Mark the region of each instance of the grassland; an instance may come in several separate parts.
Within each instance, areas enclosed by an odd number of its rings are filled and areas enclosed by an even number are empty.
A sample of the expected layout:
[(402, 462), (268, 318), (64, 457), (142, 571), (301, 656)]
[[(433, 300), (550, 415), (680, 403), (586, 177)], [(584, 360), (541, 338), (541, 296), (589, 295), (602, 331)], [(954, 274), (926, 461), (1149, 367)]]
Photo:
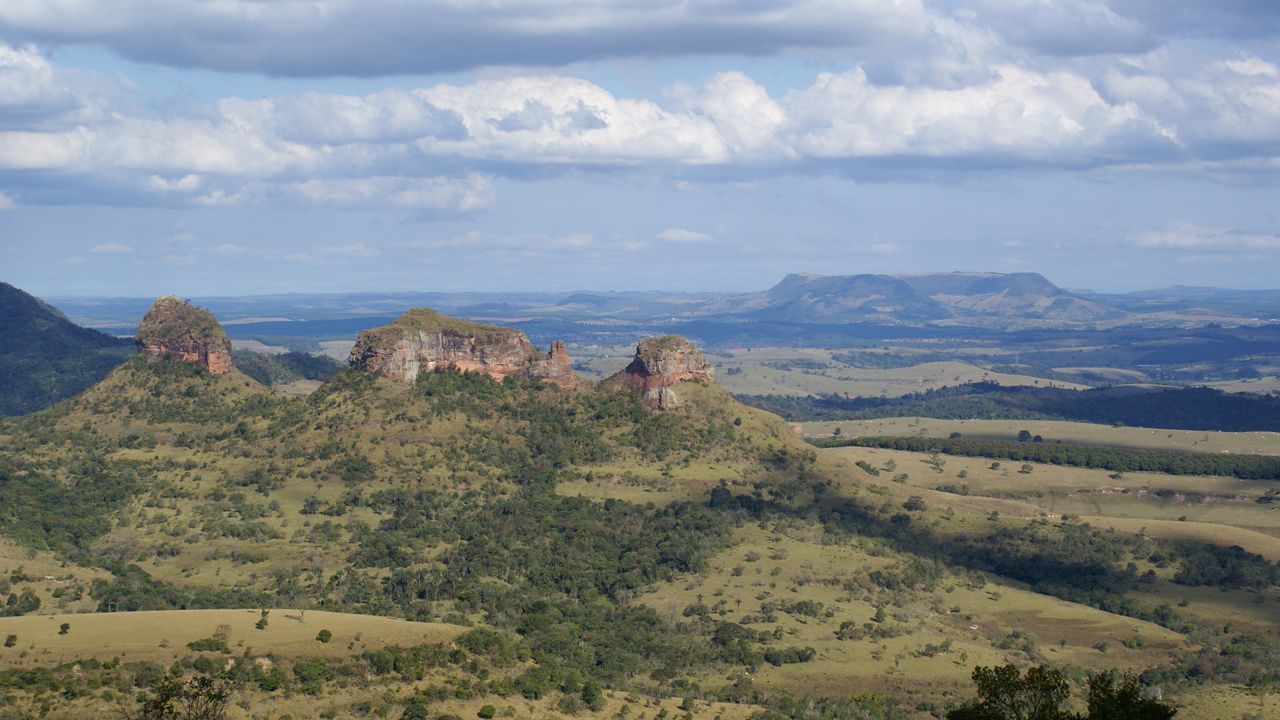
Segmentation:
[(832, 359), (831, 351), (778, 348), (762, 348), (740, 351), (727, 356), (713, 355), (709, 359), (717, 369), (717, 381), (732, 394), (748, 394), (882, 396), (895, 397), (941, 387), (984, 381), (1010, 386), (1026, 385), (1083, 389), (1086, 385), (990, 371), (974, 365), (954, 361), (932, 362), (901, 368), (852, 368)]
[[(13, 666), (52, 665), (91, 657), (124, 659), (168, 664), (193, 653), (186, 645), (200, 639), (213, 637), (225, 627), (227, 643), (237, 657), (247, 652), (261, 656), (297, 657), (302, 656), (341, 657), (392, 644), (404, 646), (450, 642), (467, 628), (439, 623), (421, 623), (383, 617), (321, 611), (278, 608), (269, 611), (267, 628), (255, 629), (261, 611), (251, 609), (229, 610), (184, 610), (50, 615), (0, 618), (0, 635), (17, 635), (18, 646), (0, 653), (0, 669)], [(322, 628), (332, 632), (332, 640), (326, 644), (315, 640)], [(62, 622), (71, 625), (66, 635), (58, 631)]]
[[(625, 399), (448, 376), (422, 388), (344, 373), (304, 399), (282, 397), (236, 373), (222, 378), (136, 364), (122, 369), (102, 390), (25, 424), (6, 425), (1, 441), (24, 450), (21, 469), (71, 479), (91, 447), (100, 472), (133, 472), (146, 481), (114, 511), (108, 529), (82, 551), (89, 557), (136, 565), (185, 594), (202, 587), (316, 595), (329, 605), (436, 622), (273, 608), (267, 629), (257, 630), (258, 609), (97, 614), (87, 588), (111, 573), (64, 563), (53, 553), (0, 544), (0, 568), (40, 594), (43, 614), (0, 619), (0, 635), (17, 635), (16, 647), (0, 652), (0, 667), (50, 666), (92, 655), (161, 663), (183, 661), (193, 640), (226, 633), (234, 657), (357, 659), (320, 694), (246, 691), (236, 717), (396, 716), (408, 696), (463, 676), (430, 710), (471, 718), (484, 703), (521, 718), (565, 715), (558, 689), (528, 695), (479, 682), (514, 678), (537, 662), (560, 663), (564, 646), (592, 659), (601, 634), (636, 630), (617, 614), (577, 636), (572, 612), (651, 608), (659, 616), (652, 626), (705, 644), (717, 621), (752, 630), (755, 651), (814, 648), (809, 662), (751, 665), (716, 659), (666, 680), (651, 667), (617, 682), (596, 717), (669, 717), (683, 695), (695, 696), (696, 715), (744, 720), (760, 706), (708, 703), (713, 691), (747, 679), (762, 690), (835, 698), (887, 693), (924, 715), (967, 692), (969, 672), (977, 664), (1044, 662), (1082, 671), (1175, 663), (1205, 646), (1201, 636), (1034, 592), (1031, 585), (971, 569), (913, 544), (902, 528), (943, 543), (1071, 522), (1115, 527), (1127, 533), (1231, 543), (1280, 559), (1280, 514), (1261, 502), (1274, 485), (1212, 478), (1130, 474), (1012, 463), (860, 448), (814, 450), (780, 418), (738, 404), (713, 384), (683, 383), (680, 410), (656, 417)], [(1262, 637), (1276, 637), (1280, 606), (1275, 587), (1257, 592), (1176, 586), (1172, 569), (1143, 556), (1134, 555), (1135, 571), (1155, 577), (1134, 593), (1141, 611), (1171, 605), (1201, 629), (1236, 621)], [(517, 665), (489, 668), (462, 662), (421, 678), (371, 679), (358, 655), (388, 644), (450, 643), (466, 625), (491, 623), (529, 643)], [(674, 572), (664, 563), (626, 565), (666, 529), (684, 531), (678, 511), (723, 531), (719, 536), (670, 535), (708, 548)], [(526, 540), (511, 531), (537, 512), (548, 516), (528, 546), (562, 543), (574, 556), (545, 558), (530, 550), (546, 594), (511, 598), (522, 569), (502, 565)], [(546, 623), (561, 632), (536, 655), (531, 637), (545, 626), (519, 624), (531, 597), (564, 614)], [(58, 706), (64, 717), (82, 716), (110, 698), (98, 694)], [(564, 500), (564, 495), (627, 501), (628, 511)], [(861, 527), (838, 514), (852, 503), (871, 518)], [(895, 584), (920, 565), (931, 570), (927, 582)], [(625, 569), (631, 577), (597, 579), (598, 567)], [(708, 501), (721, 486), (736, 498), (722, 507)], [(82, 590), (76, 601), (53, 593), (64, 583)], [(329, 645), (315, 641), (320, 628), (335, 634)], [(490, 573), (473, 582), (465, 573), (486, 566)], [(567, 505), (586, 508), (577, 516), (555, 513)], [(625, 519), (608, 528), (597, 517)], [(937, 377), (959, 368), (943, 363)]]
[[(1027, 385), (1084, 389), (1087, 385), (1022, 375), (994, 372), (968, 363), (953, 361), (931, 362), (896, 368), (855, 368), (839, 361), (840, 350), (766, 347), (736, 350), (706, 356), (716, 369), (717, 383), (733, 394), (827, 395), (832, 394), (895, 397), (945, 386), (984, 381), (1010, 386)], [(605, 377), (625, 367), (630, 358), (631, 347), (595, 348), (588, 359), (584, 358), (588, 376)]]
[(1015, 440), (1023, 429), (1048, 441), (1152, 449), (1184, 450), (1197, 452), (1280, 455), (1280, 433), (1266, 432), (1220, 432), (1120, 427), (1080, 422), (1033, 420), (943, 420), (915, 417), (800, 423), (803, 433), (813, 437), (830, 436), (837, 427), (847, 436), (909, 436), (946, 438), (955, 432), (971, 439)]
[[(814, 662), (763, 667), (753, 680), (759, 686), (783, 689), (802, 687), (821, 695), (887, 691), (903, 698), (945, 697), (964, 692), (973, 665), (1047, 661), (1055, 664), (1132, 669), (1155, 663), (1188, 648), (1185, 639), (1162, 627), (1037, 594), (1006, 583), (990, 583), (982, 576), (945, 573), (933, 587), (887, 590), (868, 579), (872, 571), (890, 569), (907, 559), (878, 541), (865, 539), (851, 543), (834, 543), (818, 524), (785, 522), (745, 526), (735, 537), (734, 547), (713, 559), (707, 571), (658, 586), (637, 600), (675, 619), (696, 606), (710, 607), (714, 617), (781, 636), (780, 644), (812, 647), (818, 652)], [(840, 639), (841, 625), (861, 627), (866, 623), (901, 634), (886, 638)], [(800, 600), (821, 604), (820, 609), (788, 612), (784, 609)], [(1140, 635), (1146, 643), (1141, 650), (1124, 646)], [(883, 620), (874, 620), (880, 607)]]

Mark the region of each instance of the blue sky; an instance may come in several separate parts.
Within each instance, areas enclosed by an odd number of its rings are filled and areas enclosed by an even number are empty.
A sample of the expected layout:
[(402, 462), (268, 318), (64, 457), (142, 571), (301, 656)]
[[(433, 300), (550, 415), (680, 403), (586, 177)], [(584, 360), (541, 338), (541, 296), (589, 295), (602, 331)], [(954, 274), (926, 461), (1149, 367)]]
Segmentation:
[(1280, 256), (1280, 6), (1270, 0), (897, 0), (509, 0), (502, 2), (171, 0), (8, 0), (0, 6), (0, 279), (44, 295), (196, 295), (367, 290), (760, 289), (789, 272), (1039, 271), (1066, 287), (1121, 290), (1180, 284), (1275, 288)]

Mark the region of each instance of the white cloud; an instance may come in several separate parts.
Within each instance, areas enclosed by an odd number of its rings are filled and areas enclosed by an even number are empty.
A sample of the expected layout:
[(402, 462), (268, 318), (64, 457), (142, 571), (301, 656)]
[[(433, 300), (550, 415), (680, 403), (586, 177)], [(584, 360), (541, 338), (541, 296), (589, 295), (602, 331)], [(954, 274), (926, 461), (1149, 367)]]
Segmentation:
[(549, 251), (580, 251), (596, 246), (596, 237), (587, 233), (575, 233), (560, 235), (537, 233), (500, 234), (476, 231), (468, 231), (451, 237), (427, 237), (407, 242), (405, 246), (411, 249), (435, 251), (442, 250), (467, 250), (479, 252), (513, 252), (523, 254), (537, 254)]
[(493, 192), (490, 181), (482, 175), (473, 174), (463, 178), (430, 177), (426, 178), (379, 177), (307, 180), (282, 184), (277, 188), (280, 193), (304, 205), (345, 208), (368, 207), (390, 207), (415, 210), (432, 210), (464, 213), (483, 209), (493, 202)]
[[(736, 182), (777, 172), (875, 174), (929, 170), (986, 172), (993, 167), (1077, 168), (1225, 163), (1250, 171), (1274, 165), (1280, 143), (1280, 68), (1267, 59), (1242, 53), (1189, 67), (1160, 53), (1097, 65), (1094, 78), (1081, 66), (1055, 70), (1006, 61), (974, 75), (964, 59), (929, 70), (932, 80), (882, 79), (862, 67), (818, 74), (810, 86), (775, 96), (741, 71), (714, 74), (701, 89), (674, 87), (663, 103), (644, 97), (623, 97), (580, 77), (519, 75), (356, 96), (314, 93), (246, 100), (234, 98), (160, 115), (98, 99), (86, 103), (99, 109), (69, 126), (63, 119), (34, 120), (14, 129), (0, 123), (0, 171), (35, 171), (59, 178), (58, 191), (15, 185), (27, 205), (80, 192), (86, 201), (110, 187), (110, 197), (163, 205), (230, 206), (269, 202), (306, 207), (398, 209), (426, 217), (455, 216), (484, 210), (495, 202), (494, 177), (582, 169)], [(60, 72), (33, 48), (1, 45), (14, 87), (40, 87)], [(956, 54), (987, 53), (983, 42), (959, 31)]]
[(353, 243), (339, 246), (324, 246), (316, 249), (316, 253), (323, 256), (345, 258), (364, 258), (375, 257), (381, 253), (378, 249), (362, 243)]
[(242, 255), (249, 252), (249, 248), (243, 245), (230, 243), (220, 244), (212, 250), (216, 254), (230, 256)]
[(657, 235), (658, 239), (666, 242), (691, 244), (712, 242), (715, 239), (710, 234), (681, 228), (668, 228)]
[(0, 212), (13, 210), (16, 209), (17, 205), (7, 194), (0, 192)]
[(1147, 232), (1130, 238), (1130, 243), (1135, 247), (1143, 249), (1164, 250), (1225, 251), (1261, 251), (1280, 250), (1280, 235), (1267, 233), (1259, 233), (1217, 228), (1208, 228), (1187, 224), (1178, 224), (1162, 230)]
[(97, 244), (91, 247), (88, 252), (95, 254), (131, 254), (135, 251), (133, 247), (127, 244), (113, 243)]

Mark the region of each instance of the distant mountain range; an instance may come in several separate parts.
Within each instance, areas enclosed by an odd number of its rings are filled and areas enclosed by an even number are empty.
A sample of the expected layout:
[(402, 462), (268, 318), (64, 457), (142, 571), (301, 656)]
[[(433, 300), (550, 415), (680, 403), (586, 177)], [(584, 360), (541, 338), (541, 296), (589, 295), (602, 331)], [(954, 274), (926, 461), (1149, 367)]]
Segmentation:
[[(377, 293), (309, 294), (192, 298), (193, 302), (210, 309), (236, 338), (236, 326), (324, 321), (335, 328), (351, 325), (350, 333), (385, 321), (412, 307), (431, 307), (459, 317), (510, 323), (618, 321), (637, 323), (696, 321), (820, 324), (875, 324), (923, 327), (968, 326), (990, 329), (1081, 328), (1117, 326), (1182, 326), (1212, 323), (1239, 324), (1271, 321), (1280, 318), (1280, 290), (1236, 290), (1182, 287), (1118, 294), (1063, 289), (1037, 273), (958, 272), (899, 275), (865, 274), (834, 276), (793, 273), (768, 290), (748, 293), (690, 293), (649, 291), (545, 293)], [(152, 299), (63, 297), (50, 300), (78, 323), (120, 335), (130, 334)], [(311, 335), (305, 327), (284, 334)]]

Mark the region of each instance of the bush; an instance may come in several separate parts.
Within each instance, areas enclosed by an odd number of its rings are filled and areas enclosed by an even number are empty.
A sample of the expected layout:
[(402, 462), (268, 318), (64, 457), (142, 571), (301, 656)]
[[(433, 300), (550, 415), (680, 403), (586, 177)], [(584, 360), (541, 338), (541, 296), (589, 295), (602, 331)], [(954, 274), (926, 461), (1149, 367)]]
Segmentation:
[(15, 634), (11, 634), (6, 637), (4, 643), (4, 647), (9, 648), (16, 646), (17, 641), (17, 637)]
[(199, 639), (187, 644), (188, 648), (194, 651), (213, 651), (225, 653), (230, 653), (230, 647), (223, 639), (212, 638), (207, 638)]
[(322, 643), (329, 643), (332, 638), (332, 634), (330, 630), (326, 629), (322, 629), (316, 636), (316, 640)]
[(484, 705), (477, 711), (477, 716), (483, 720), (490, 720), (496, 716), (496, 708), (492, 705)]

